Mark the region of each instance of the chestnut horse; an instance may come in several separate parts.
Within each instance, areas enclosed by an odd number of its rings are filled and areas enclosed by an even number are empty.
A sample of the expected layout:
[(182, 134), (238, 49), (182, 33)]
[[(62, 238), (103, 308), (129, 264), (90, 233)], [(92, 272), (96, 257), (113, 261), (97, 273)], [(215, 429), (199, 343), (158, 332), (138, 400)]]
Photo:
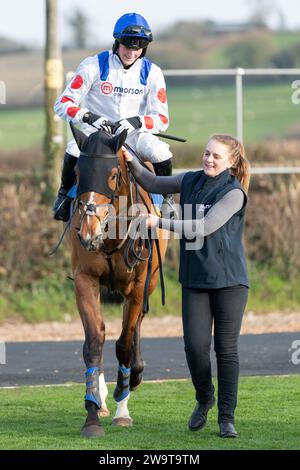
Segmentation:
[[(162, 231), (158, 230), (158, 242), (152, 249), (146, 238), (134, 238), (136, 232), (132, 223), (138, 219), (138, 214), (121, 218), (121, 200), (126, 202), (127, 211), (134, 204), (142, 200), (145, 212), (154, 210), (149, 195), (135, 184), (123, 156), (121, 148), (126, 138), (126, 131), (117, 136), (112, 136), (101, 130), (87, 136), (72, 125), (72, 131), (81, 153), (76, 167), (77, 179), (77, 196), (69, 223), (72, 254), (72, 266), (75, 288), (76, 301), (84, 329), (85, 335), (83, 354), (86, 367), (86, 384), (85, 407), (87, 411), (87, 417), (80, 434), (86, 437), (97, 437), (105, 433), (98, 417), (109, 414), (106, 404), (107, 390), (104, 378), (102, 353), (105, 340), (105, 326), (100, 304), (100, 284), (105, 285), (122, 293), (124, 300), (122, 330), (119, 338), (116, 343), (116, 354), (119, 366), (114, 397), (118, 408), (111, 424), (125, 426), (133, 425), (127, 406), (131, 390), (135, 390), (141, 382), (144, 367), (140, 350), (140, 330), (145, 310), (143, 306), (144, 292), (150, 295), (156, 287), (159, 271), (159, 258), (164, 259), (168, 240), (162, 238)], [(125, 222), (125, 236), (118, 238), (121, 219)], [(110, 236), (108, 230), (110, 220), (117, 236)], [(110, 216), (112, 208), (116, 216)]]

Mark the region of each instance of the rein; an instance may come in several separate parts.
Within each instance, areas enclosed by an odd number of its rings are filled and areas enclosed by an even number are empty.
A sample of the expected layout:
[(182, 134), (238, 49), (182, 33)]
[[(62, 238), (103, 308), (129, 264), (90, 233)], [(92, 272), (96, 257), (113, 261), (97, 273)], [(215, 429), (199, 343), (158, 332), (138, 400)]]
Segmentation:
[[(148, 293), (151, 277), (153, 254), (153, 244), (154, 240), (157, 251), (162, 295), (162, 305), (165, 305), (165, 290), (162, 263), (158, 237), (151, 239), (151, 228), (148, 232), (148, 237), (144, 243), (142, 237), (134, 237), (133, 229), (139, 235), (138, 228), (145, 217), (139, 214), (132, 216), (115, 216), (109, 215), (109, 210), (102, 221), (97, 212), (98, 208), (103, 207), (108, 207), (120, 196), (116, 194), (110, 203), (99, 204), (87, 203), (77, 197), (73, 203), (71, 215), (56, 246), (49, 252), (49, 256), (55, 254), (60, 246), (65, 236), (67, 231), (70, 227), (74, 216), (78, 209), (80, 217), (80, 227), (74, 227), (79, 232), (83, 221), (86, 216), (92, 216), (96, 217), (100, 224), (100, 229), (102, 234), (107, 225), (108, 221), (113, 219), (130, 221), (127, 230), (123, 239), (113, 248), (109, 250), (102, 244), (101, 251), (106, 257), (109, 267), (109, 274), (111, 290), (114, 291), (114, 281), (112, 261), (112, 255), (123, 248), (127, 241), (127, 245), (124, 251), (124, 260), (127, 267), (127, 272), (132, 273), (134, 268), (142, 261), (148, 261), (143, 300), (143, 314), (149, 311)], [(133, 187), (135, 187), (136, 198), (141, 200), (147, 209), (148, 214), (152, 212), (151, 211), (127, 164), (126, 165), (127, 173), (129, 176), (129, 186), (130, 208), (133, 204)], [(122, 170), (119, 164), (118, 169), (118, 178), (117, 187), (120, 188), (121, 179), (125, 185), (127, 184), (122, 173)], [(136, 157), (145, 168), (146, 166), (126, 143), (126, 146)], [(148, 252), (144, 258), (142, 255), (144, 245)], [(137, 249), (135, 246), (137, 241)], [(129, 258), (133, 258), (132, 262)]]
[[(72, 212), (69, 220), (64, 228), (63, 232), (58, 242), (52, 249), (48, 254), (48, 256), (51, 256), (55, 254), (58, 250), (65, 236), (67, 231), (70, 227), (72, 220), (76, 212), (76, 208), (77, 209), (76, 207)], [(77, 201), (78, 200), (75, 200), (74, 205), (75, 206)]]
[[(152, 268), (153, 246), (153, 240), (151, 237), (151, 230), (148, 230), (148, 234), (149, 246), (148, 248), (149, 252), (149, 257), (148, 261), (147, 272), (144, 289), (143, 304), (143, 313), (148, 313), (149, 309), (149, 296), (148, 292), (150, 284), (151, 274)], [(158, 262), (160, 279), (161, 293), (161, 297), (162, 305), (165, 305), (165, 287), (163, 269), (162, 259), (160, 249), (159, 241), (157, 237), (154, 239), (158, 257)], [(140, 190), (139, 186), (137, 184), (135, 179), (134, 181), (137, 195), (139, 195), (142, 201), (147, 208), (149, 214), (151, 211), (148, 206), (143, 195)], [(148, 170), (148, 168), (145, 164), (128, 144), (124, 144), (127, 148), (138, 160), (140, 164)], [(132, 179), (132, 175), (128, 166), (126, 165), (131, 177)]]

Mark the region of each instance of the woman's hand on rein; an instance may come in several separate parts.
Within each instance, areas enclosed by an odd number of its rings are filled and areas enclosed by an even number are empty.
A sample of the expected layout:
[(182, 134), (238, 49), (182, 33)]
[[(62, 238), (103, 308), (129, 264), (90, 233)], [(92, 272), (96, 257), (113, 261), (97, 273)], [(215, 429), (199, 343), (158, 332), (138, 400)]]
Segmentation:
[(123, 156), (126, 162), (129, 162), (133, 160), (133, 157), (123, 145), (121, 149), (122, 150)]
[(148, 229), (157, 227), (159, 222), (159, 217), (153, 214), (148, 214), (146, 218), (146, 226)]

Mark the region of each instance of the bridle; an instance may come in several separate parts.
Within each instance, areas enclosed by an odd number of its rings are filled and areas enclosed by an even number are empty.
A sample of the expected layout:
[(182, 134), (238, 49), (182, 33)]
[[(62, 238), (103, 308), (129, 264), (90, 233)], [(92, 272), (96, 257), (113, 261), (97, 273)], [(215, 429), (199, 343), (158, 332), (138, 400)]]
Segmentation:
[[(146, 257), (142, 257), (143, 246), (144, 244), (141, 238), (134, 235), (138, 233), (138, 228), (145, 217), (138, 214), (131, 216), (122, 216), (109, 214), (109, 209), (114, 206), (115, 200), (119, 198), (118, 191), (110, 201), (111, 202), (100, 204), (88, 203), (78, 198), (75, 200), (74, 207), (74, 213), (77, 208), (80, 216), (80, 227), (75, 227), (79, 234), (83, 221), (86, 216), (95, 216), (100, 224), (100, 235), (102, 235), (107, 225), (110, 220), (125, 220), (129, 222), (125, 236), (122, 239), (116, 246), (111, 249), (106, 248), (105, 243), (102, 244), (100, 249), (107, 259), (110, 259), (112, 255), (121, 249), (127, 241), (127, 246), (124, 252), (124, 260), (127, 266), (128, 272), (132, 272), (134, 267), (141, 261), (147, 261), (151, 255), (152, 250), (150, 243), (147, 243), (147, 239), (145, 239), (145, 244), (148, 245), (148, 253)], [(136, 185), (136, 194), (140, 195), (149, 214), (151, 211), (141, 194), (126, 164), (127, 172), (129, 176), (129, 207), (132, 207), (133, 203), (133, 186)], [(122, 180), (125, 185), (127, 184), (122, 171), (120, 164), (118, 166), (116, 191), (120, 190), (121, 182)], [(103, 219), (96, 213), (99, 207), (108, 207), (108, 211)], [(135, 248), (135, 243), (138, 239), (138, 249)], [(133, 261), (129, 260), (133, 257)]]
[[(104, 243), (101, 246), (101, 251), (106, 257), (109, 267), (109, 277), (111, 290), (114, 291), (114, 274), (112, 262), (112, 255), (121, 249), (128, 242), (124, 250), (124, 261), (127, 266), (127, 272), (131, 273), (137, 264), (141, 261), (148, 261), (146, 278), (144, 287), (143, 302), (143, 313), (147, 313), (149, 309), (148, 296), (151, 276), (153, 253), (153, 243), (155, 243), (157, 251), (162, 297), (162, 304), (165, 305), (165, 291), (161, 256), (158, 238), (151, 238), (151, 230), (148, 230), (148, 237), (144, 243), (141, 237), (134, 237), (133, 229), (136, 229), (136, 234), (138, 233), (137, 229), (144, 218), (141, 214), (130, 216), (115, 216), (109, 215), (109, 209), (103, 219), (100, 218), (97, 212), (100, 207), (110, 207), (114, 205), (115, 199), (119, 199), (119, 194), (114, 194), (110, 202), (102, 204), (97, 204), (86, 202), (77, 197), (74, 202), (70, 218), (57, 244), (50, 252), (49, 256), (53, 255), (58, 249), (67, 231), (70, 227), (74, 216), (78, 210), (80, 217), (80, 227), (74, 227), (80, 233), (82, 222), (86, 216), (96, 217), (100, 225), (101, 235), (110, 218), (117, 220), (125, 219), (129, 224), (124, 238), (113, 248), (109, 250)], [(129, 178), (129, 187), (130, 207), (133, 207), (133, 187), (135, 187), (136, 197), (140, 197), (149, 214), (151, 210), (130, 171), (126, 162), (126, 167)], [(118, 168), (116, 190), (120, 190), (121, 180), (126, 184), (120, 164), (118, 164)], [(148, 252), (144, 258), (142, 255), (143, 249), (143, 245), (147, 246)], [(138, 159), (138, 156), (125, 144), (129, 149)], [(136, 240), (138, 244), (137, 250), (135, 247)]]
[[(78, 229), (78, 233), (80, 232), (82, 223), (85, 217), (88, 216), (96, 217), (99, 222), (100, 226), (100, 234), (103, 234), (104, 230), (107, 225), (109, 217), (109, 209), (111, 206), (111, 202), (107, 203), (100, 204), (88, 203), (78, 198), (77, 203), (78, 212), (80, 216), (80, 227), (76, 227), (77, 231)], [(100, 207), (108, 207), (108, 211), (103, 219), (101, 219), (97, 212)]]

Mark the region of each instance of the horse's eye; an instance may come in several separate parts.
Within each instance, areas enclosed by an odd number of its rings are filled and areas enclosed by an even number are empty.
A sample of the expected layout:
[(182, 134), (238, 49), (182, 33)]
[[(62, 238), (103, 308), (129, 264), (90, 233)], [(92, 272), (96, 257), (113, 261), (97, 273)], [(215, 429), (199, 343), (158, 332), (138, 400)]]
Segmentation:
[(118, 177), (117, 176), (116, 174), (112, 176), (113, 181), (114, 180)]

